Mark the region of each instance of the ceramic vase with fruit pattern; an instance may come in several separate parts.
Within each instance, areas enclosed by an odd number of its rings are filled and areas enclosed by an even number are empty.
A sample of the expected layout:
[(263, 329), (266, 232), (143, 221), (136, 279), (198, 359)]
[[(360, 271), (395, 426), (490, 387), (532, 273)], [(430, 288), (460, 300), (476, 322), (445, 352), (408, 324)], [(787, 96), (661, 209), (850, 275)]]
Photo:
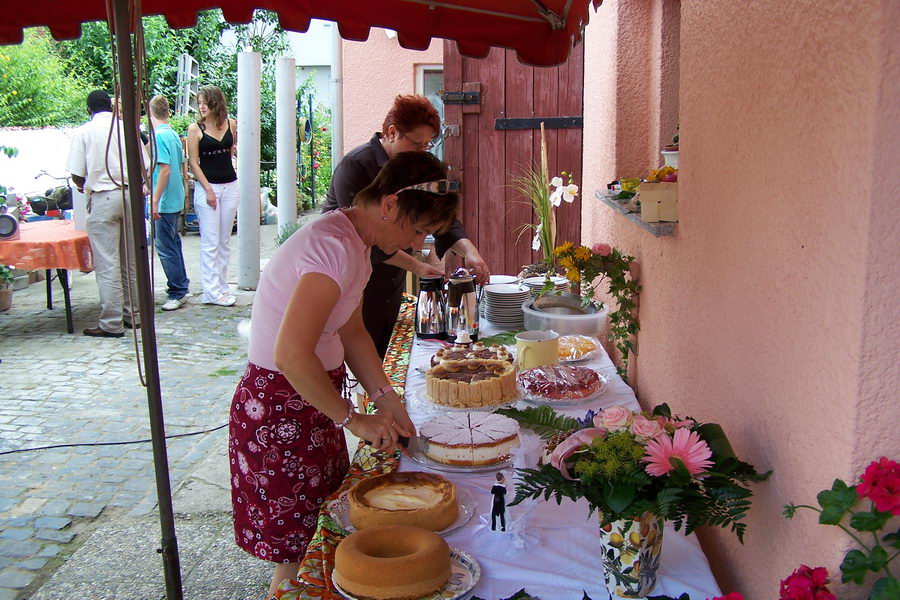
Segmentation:
[(625, 519), (614, 521), (600, 528), (603, 571), (609, 593), (615, 598), (643, 598), (652, 592), (656, 583), (661, 551), (664, 524), (662, 519), (650, 513), (645, 513), (638, 519)]

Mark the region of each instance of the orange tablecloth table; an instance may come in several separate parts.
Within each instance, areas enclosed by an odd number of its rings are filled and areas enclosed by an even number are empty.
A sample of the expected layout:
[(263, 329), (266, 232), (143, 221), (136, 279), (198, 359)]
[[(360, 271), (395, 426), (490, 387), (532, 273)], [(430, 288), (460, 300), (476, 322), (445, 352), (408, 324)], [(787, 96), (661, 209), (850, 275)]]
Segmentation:
[(30, 270), (47, 269), (47, 307), (52, 310), (52, 294), (50, 270), (56, 269), (62, 286), (65, 302), (68, 333), (74, 332), (69, 292), (68, 269), (87, 271), (93, 270), (93, 262), (92, 251), (89, 239), (85, 232), (76, 231), (72, 221), (62, 220), (54, 220), (25, 223), (21, 224), (19, 240), (0, 241), (0, 264), (10, 265), (21, 269)]

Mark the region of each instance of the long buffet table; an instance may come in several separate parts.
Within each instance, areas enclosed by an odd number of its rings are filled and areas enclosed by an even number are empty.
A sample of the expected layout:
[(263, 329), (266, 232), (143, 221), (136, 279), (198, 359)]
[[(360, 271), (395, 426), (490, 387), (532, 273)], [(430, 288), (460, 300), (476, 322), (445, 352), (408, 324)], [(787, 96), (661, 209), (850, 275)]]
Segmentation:
[[(446, 536), (449, 544), (474, 556), (481, 565), (481, 577), (473, 592), (475, 596), (489, 600), (509, 597), (522, 588), (544, 600), (580, 600), (584, 592), (595, 600), (608, 598), (601, 566), (597, 514), (589, 518), (586, 502), (538, 502), (525, 520), (525, 548), (520, 550), (514, 547), (512, 533), (488, 532), (484, 523), (490, 512), (492, 497), (489, 491), (494, 481), (494, 472), (468, 473), (434, 471), (447, 477), (471, 496), (477, 506), (474, 517), (464, 526)], [(693, 600), (719, 597), (720, 592), (695, 535), (686, 536), (666, 525), (658, 583), (653, 594), (675, 597), (687, 592)], [(423, 399), (424, 377), (431, 356), (440, 345), (435, 342), (417, 340), (411, 333), (411, 313), (406, 309), (398, 327), (385, 367), (396, 383), (404, 382), (408, 411), (416, 426), (441, 413)], [(327, 510), (322, 510), (319, 535), (311, 545), (299, 572), (299, 581), (286, 582), (277, 596), (283, 600), (307, 598), (339, 598), (330, 581), (334, 547), (346, 533)], [(617, 404), (636, 410), (638, 406), (633, 390), (618, 376), (608, 355), (601, 349), (598, 357), (581, 363), (611, 378), (606, 391), (596, 399), (581, 405), (556, 409), (571, 416), (583, 417), (588, 409), (597, 410)], [(360, 479), (398, 468), (402, 471), (431, 470), (408, 457), (396, 458), (362, 448), (357, 454), (342, 492)], [(507, 470), (508, 502), (514, 497), (514, 474)], [(482, 321), (482, 337), (501, 331), (491, 324)], [(526, 510), (510, 507), (510, 520), (520, 519)]]

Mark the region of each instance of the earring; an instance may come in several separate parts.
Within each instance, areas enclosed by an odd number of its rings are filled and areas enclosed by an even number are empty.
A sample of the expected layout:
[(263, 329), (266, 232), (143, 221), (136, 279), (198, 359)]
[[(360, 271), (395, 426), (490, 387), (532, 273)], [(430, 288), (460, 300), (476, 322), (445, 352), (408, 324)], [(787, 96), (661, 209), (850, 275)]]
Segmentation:
[(387, 219), (387, 217), (383, 215), (382, 218), (383, 221), (386, 221)]

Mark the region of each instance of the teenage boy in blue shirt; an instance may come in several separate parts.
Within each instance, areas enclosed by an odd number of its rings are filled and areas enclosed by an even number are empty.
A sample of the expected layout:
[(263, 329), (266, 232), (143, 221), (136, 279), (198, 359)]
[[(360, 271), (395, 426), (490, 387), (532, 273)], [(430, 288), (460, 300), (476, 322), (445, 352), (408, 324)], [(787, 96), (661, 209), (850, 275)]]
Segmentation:
[(162, 310), (167, 311), (177, 310), (186, 304), (189, 287), (189, 281), (186, 272), (178, 227), (180, 215), (184, 207), (183, 148), (179, 137), (168, 124), (170, 110), (168, 100), (163, 96), (156, 96), (150, 100), (150, 117), (153, 124), (153, 134), (156, 143), (157, 165), (153, 174), (153, 186), (151, 214), (156, 223), (155, 247), (167, 278), (167, 289), (168, 299), (162, 306)]

